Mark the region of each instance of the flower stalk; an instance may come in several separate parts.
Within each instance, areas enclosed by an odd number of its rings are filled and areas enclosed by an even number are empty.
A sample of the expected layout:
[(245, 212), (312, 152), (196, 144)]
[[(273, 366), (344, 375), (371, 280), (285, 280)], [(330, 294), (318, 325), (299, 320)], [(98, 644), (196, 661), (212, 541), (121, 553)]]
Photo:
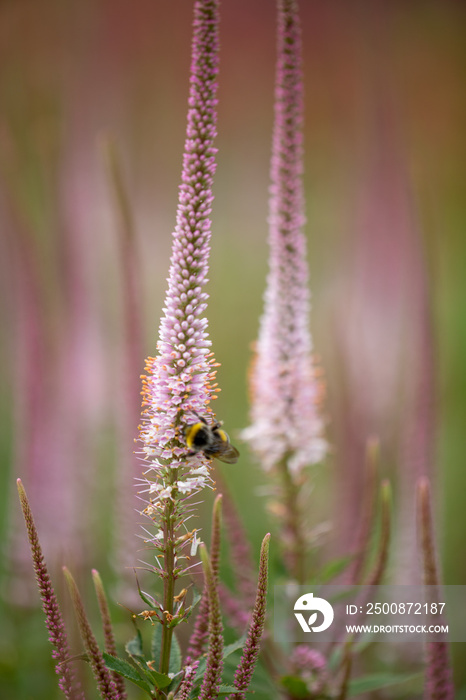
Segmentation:
[(304, 564), (306, 545), (299, 494), (303, 469), (322, 460), (327, 448), (322, 436), (323, 424), (318, 412), (322, 394), (322, 384), (313, 365), (312, 340), (309, 326), (310, 300), (306, 254), (304, 199), (302, 176), (303, 170), (303, 86), (301, 66), (301, 33), (297, 0), (278, 0), (277, 59), (275, 89), (275, 114), (272, 146), (269, 231), (269, 270), (255, 358), (251, 374), (251, 424), (242, 434), (250, 443), (264, 470), (277, 473), (282, 483), (281, 508), (288, 550), (292, 555), (288, 564), (292, 577), (304, 584)]
[[(208, 637), (209, 623), (209, 594), (206, 581), (201, 601), (199, 605), (199, 609), (189, 643), (187, 655), (189, 663), (200, 658), (204, 652)], [(222, 496), (220, 493), (216, 498), (214, 504), (212, 518), (212, 533), (210, 551), (210, 563), (213, 577), (218, 587), (220, 560), (220, 537), (222, 502)]]
[(282, 535), (284, 550), (284, 557), (291, 575), (300, 585), (304, 585), (306, 581), (306, 559), (305, 554), (307, 547), (303, 524), (303, 514), (299, 497), (300, 493), (301, 479), (294, 478), (287, 465), (287, 460), (283, 458), (277, 467), (282, 478), (283, 506), (283, 531)]
[[(185, 524), (192, 514), (189, 499), (205, 487), (212, 487), (209, 459), (201, 451), (193, 453), (187, 448), (184, 432), (187, 426), (198, 421), (198, 416), (213, 416), (209, 404), (218, 390), (214, 381), (216, 364), (210, 351), (205, 312), (208, 296), (203, 289), (207, 281), (211, 231), (210, 215), (213, 198), (212, 190), (216, 150), (213, 145), (216, 129), (218, 54), (218, 0), (196, 0), (194, 6), (192, 53), (187, 125), (182, 174), (164, 314), (159, 329), (158, 355), (146, 361), (147, 376), (143, 377), (143, 416), (140, 428), (140, 439), (146, 467), (141, 495), (146, 494), (143, 513), (148, 516), (157, 532), (148, 539), (157, 552), (154, 572), (162, 577), (164, 590), (161, 614), (158, 619), (162, 626), (160, 673), (168, 674), (172, 639), (175, 626), (185, 618), (183, 606), (175, 610), (175, 582), (191, 567), (184, 564), (189, 558), (185, 550), (191, 548), (190, 555), (194, 554), (198, 543), (196, 530), (189, 533)], [(184, 534), (180, 537), (179, 530), (183, 526)]]
[(42, 552), (30, 505), (24, 488), (20, 479), (17, 479), (17, 487), (21, 505), (26, 524), (36, 578), (46, 619), (46, 625), (49, 632), (49, 640), (53, 647), (52, 657), (57, 660), (56, 670), (59, 677), (59, 686), (66, 698), (73, 700), (84, 700), (84, 696), (75, 680), (74, 674), (69, 666), (70, 652), (65, 627), (60, 609), (48, 572)]
[(79, 591), (73, 577), (67, 568), (63, 566), (63, 570), (72, 600), (82, 640), (86, 649), (88, 656), (101, 697), (107, 700), (120, 700), (120, 696), (117, 690), (115, 682), (105, 664), (103, 657), (89, 623)]
[[(117, 658), (117, 652), (108, 603), (101, 577), (98, 571), (94, 569), (92, 573), (93, 580), (99, 606), (104, 634), (106, 652)], [(126, 700), (127, 696), (123, 677), (114, 672), (112, 675), (120, 700)]]
[(265, 623), (268, 582), (268, 561), (270, 534), (268, 534), (264, 537), (261, 548), (259, 571), (256, 599), (251, 622), (248, 633), (242, 656), (235, 674), (234, 681), (234, 687), (239, 690), (232, 696), (237, 700), (245, 700), (247, 690), (250, 684), (260, 651), (260, 645)]
[(380, 541), (378, 547), (375, 565), (374, 566), (368, 577), (367, 585), (371, 586), (375, 586), (380, 584), (386, 569), (388, 558), (392, 526), (391, 513), (392, 498), (391, 493), (391, 486), (389, 480), (383, 480), (380, 489), (381, 523)]
[(199, 696), (199, 700), (209, 700), (216, 697), (219, 689), (223, 667), (223, 629), (218, 592), (218, 583), (214, 574), (209, 556), (204, 545), (201, 545), (200, 551), (209, 601), (209, 641), (206, 665), (206, 669), (200, 691)]
[(367, 560), (370, 547), (370, 542), (375, 522), (377, 494), (378, 485), (377, 478), (379, 469), (380, 451), (379, 441), (375, 438), (367, 440), (365, 459), (365, 474), (362, 507), (360, 507), (361, 515), (356, 548), (356, 555), (348, 573), (348, 579), (354, 584), (359, 584), (362, 579), (363, 570)]
[[(430, 603), (434, 602), (438, 603), (441, 599), (439, 593), (440, 579), (437, 566), (429, 479), (422, 477), (418, 480), (417, 491), (417, 504), (418, 524), (420, 536), (420, 547), (422, 556), (424, 583), (428, 588)], [(451, 665), (449, 657), (448, 644), (444, 635), (440, 635), (436, 641), (427, 643), (426, 648), (426, 675), (424, 700), (454, 700), (455, 692), (453, 683)], [(436, 618), (435, 625), (441, 621)]]

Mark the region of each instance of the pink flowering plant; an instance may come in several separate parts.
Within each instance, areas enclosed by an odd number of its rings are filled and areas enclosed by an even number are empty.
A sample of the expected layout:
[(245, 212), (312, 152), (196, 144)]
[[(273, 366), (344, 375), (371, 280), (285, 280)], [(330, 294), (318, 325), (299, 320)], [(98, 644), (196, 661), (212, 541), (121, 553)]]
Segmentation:
[(255, 357), (251, 373), (251, 425), (242, 434), (249, 441), (263, 469), (268, 473), (272, 472), (279, 476), (278, 507), (282, 521), (281, 541), (290, 572), (300, 584), (306, 581), (307, 549), (311, 543), (303, 530), (303, 516), (309, 494), (306, 488), (307, 475), (306, 467), (322, 462), (328, 447), (323, 436), (323, 421), (320, 409), (323, 387), (312, 353), (312, 340), (309, 326), (310, 310), (309, 276), (306, 251), (303, 181), (303, 87), (301, 61), (301, 37), (297, 4), (293, 2), (278, 2), (276, 83), (275, 87), (275, 116), (272, 146), (269, 229), (269, 271)]
[[(368, 678), (351, 679), (355, 657), (362, 650), (353, 636), (343, 638), (328, 649), (316, 649), (307, 644), (284, 645), (272, 635), (267, 614), (270, 533), (262, 538), (258, 570), (237, 508), (223, 484), (214, 502), (208, 550), (197, 524), (199, 502), (217, 485), (212, 476), (213, 457), (234, 464), (239, 456), (210, 406), (217, 395), (216, 364), (208, 333), (206, 284), (208, 279), (216, 150), (217, 90), (219, 59), (219, 0), (195, 0), (187, 127), (168, 282), (155, 357), (147, 358), (142, 393), (142, 417), (136, 447), (142, 470), (137, 480), (140, 516), (143, 520), (144, 568), (157, 583), (148, 592), (135, 583), (144, 607), (131, 615), (136, 634), (120, 653), (102, 580), (96, 569), (92, 574), (103, 629), (103, 649), (98, 643), (74, 577), (66, 566), (64, 572), (85, 652), (77, 657), (72, 655), (61, 610), (45, 562), (29, 502), (20, 479), (18, 488), (62, 695), (75, 700), (86, 697), (75, 662), (84, 659), (91, 667), (100, 698), (122, 700), (128, 697), (128, 682), (146, 696), (158, 700), (214, 699), (246, 700), (257, 669), (267, 690), (257, 696), (302, 700), (343, 700), (366, 692)], [(378, 441), (367, 441), (366, 484), (361, 499), (360, 525), (353, 552), (320, 568), (316, 561), (317, 540), (309, 514), (314, 470), (329, 454), (323, 410), (324, 383), (314, 355), (310, 324), (310, 294), (305, 232), (305, 207), (303, 183), (303, 90), (301, 32), (297, 0), (277, 0), (277, 48), (269, 210), (269, 270), (251, 374), (250, 424), (241, 434), (269, 482), (268, 499), (281, 556), (281, 576), (292, 584), (325, 583), (340, 576), (352, 584), (380, 585), (387, 567), (391, 537), (391, 487), (387, 479), (378, 484)], [(419, 548), (425, 585), (438, 587), (440, 580), (435, 547), (429, 480), (425, 477), (417, 481)], [(443, 640), (426, 648), (425, 700), (453, 700), (454, 692), (447, 642)], [(224, 583), (220, 560), (223, 521), (228, 532), (232, 586)], [(371, 676), (372, 690), (387, 689), (391, 678), (375, 681)], [(188, 639), (183, 639), (184, 622), (192, 625)], [(203, 576), (202, 591), (195, 588), (201, 572)]]

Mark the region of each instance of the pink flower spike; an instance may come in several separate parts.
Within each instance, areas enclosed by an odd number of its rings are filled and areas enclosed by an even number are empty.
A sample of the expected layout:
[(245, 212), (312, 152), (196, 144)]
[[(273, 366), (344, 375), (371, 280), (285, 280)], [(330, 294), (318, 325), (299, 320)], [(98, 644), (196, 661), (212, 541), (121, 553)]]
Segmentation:
[(237, 692), (230, 696), (230, 700), (245, 700), (247, 691), (252, 679), (255, 667), (259, 656), (261, 639), (264, 629), (266, 613), (268, 582), (268, 564), (270, 532), (264, 538), (261, 545), (259, 572), (256, 599), (248, 634), (241, 658), (234, 676), (234, 687), (237, 688)]
[(90, 665), (101, 696), (105, 700), (120, 700), (121, 697), (111, 673), (106, 666), (104, 659), (91, 628), (84, 606), (82, 599), (75, 581), (68, 569), (63, 566), (63, 571), (68, 587), (72, 601), (81, 637), (85, 647)]
[(223, 667), (223, 650), (224, 646), (223, 637), (223, 628), (218, 595), (218, 582), (205, 546), (203, 544), (200, 549), (200, 554), (203, 566), (206, 586), (209, 602), (209, 638), (206, 662), (206, 668), (203, 680), (199, 694), (199, 700), (213, 700), (218, 697), (218, 693), (220, 685)]
[[(423, 566), (424, 584), (429, 587), (430, 595), (429, 602), (440, 602), (440, 578), (438, 572), (432, 512), (430, 483), (427, 477), (420, 477), (417, 486), (417, 510), (420, 545)], [(426, 668), (424, 700), (454, 700), (455, 692), (453, 683), (451, 665), (447, 640), (443, 634), (437, 640), (426, 644)], [(442, 620), (435, 620), (436, 624)]]
[(49, 640), (53, 647), (52, 656), (57, 662), (56, 671), (59, 676), (59, 686), (66, 698), (73, 700), (84, 700), (84, 696), (75, 679), (75, 675), (69, 664), (70, 652), (64, 623), (58, 602), (46, 567), (32, 513), (25, 490), (20, 479), (17, 479), (17, 487), (21, 505), (27, 529), (37, 583), (41, 597), (43, 608), (46, 618), (46, 625), (49, 632)]
[[(189, 642), (187, 654), (190, 661), (199, 659), (204, 653), (208, 637), (210, 604), (209, 603), (209, 592), (206, 581), (193, 630)], [(210, 561), (212, 576), (218, 588), (220, 561), (221, 525), (222, 503), (222, 495), (218, 494), (214, 503), (212, 518), (212, 529), (210, 553)]]
[(252, 425), (242, 433), (257, 454), (264, 469), (268, 471), (285, 459), (290, 473), (298, 473), (306, 466), (321, 461), (328, 447), (322, 436), (323, 422), (317, 413), (322, 391), (312, 360), (312, 341), (309, 326), (310, 298), (306, 257), (306, 242), (303, 230), (305, 220), (302, 176), (303, 166), (302, 126), (303, 120), (303, 92), (301, 68), (301, 34), (296, 0), (278, 0), (278, 55), (276, 73), (274, 133), (272, 149), (269, 232), (270, 258), (264, 309), (260, 324), (255, 361), (251, 376), (252, 402)]
[[(140, 430), (140, 437), (147, 463), (160, 478), (167, 477), (167, 466), (173, 469), (185, 468), (185, 474), (210, 464), (201, 453), (187, 460), (189, 456), (184, 437), (184, 426), (197, 421), (196, 413), (203, 416), (212, 411), (207, 407), (217, 391), (213, 384), (216, 366), (210, 349), (205, 312), (208, 295), (203, 289), (207, 281), (211, 231), (210, 213), (213, 200), (212, 188), (216, 153), (213, 143), (216, 132), (216, 121), (218, 57), (218, 0), (197, 0), (194, 9), (194, 26), (188, 118), (182, 174), (167, 291), (159, 330), (158, 355), (146, 361), (147, 376), (143, 378), (143, 418)], [(202, 488), (212, 481), (208, 474), (197, 471), (195, 480), (186, 485), (186, 491)]]
[[(214, 381), (217, 366), (210, 349), (205, 313), (208, 296), (204, 289), (208, 276), (208, 261), (210, 252), (212, 192), (216, 150), (213, 145), (216, 129), (218, 54), (218, 0), (195, 0), (187, 125), (182, 172), (167, 291), (159, 330), (158, 355), (146, 361), (147, 376), (143, 377), (143, 411), (140, 439), (145, 462), (144, 475), (140, 496), (146, 498), (143, 514), (149, 518), (158, 535), (147, 540), (163, 557), (163, 569), (157, 554), (153, 571), (163, 579), (163, 619), (159, 671), (165, 674), (169, 672), (173, 630), (181, 619), (174, 607), (176, 581), (190, 569), (180, 565), (188, 547), (195, 551), (199, 542), (195, 531), (188, 532), (185, 523), (192, 515), (193, 503), (189, 499), (204, 488), (214, 486), (209, 472), (210, 462), (202, 450), (191, 449), (186, 440), (186, 428), (205, 416), (212, 421), (212, 412), (208, 405), (218, 390)], [(185, 531), (180, 537), (179, 530), (182, 526)]]
[[(101, 616), (105, 642), (105, 649), (108, 654), (118, 657), (109, 607), (102, 580), (98, 571), (93, 568), (92, 576), (97, 597)], [(123, 677), (112, 671), (112, 675), (118, 695), (119, 700), (126, 700), (127, 696), (125, 688), (125, 683)]]

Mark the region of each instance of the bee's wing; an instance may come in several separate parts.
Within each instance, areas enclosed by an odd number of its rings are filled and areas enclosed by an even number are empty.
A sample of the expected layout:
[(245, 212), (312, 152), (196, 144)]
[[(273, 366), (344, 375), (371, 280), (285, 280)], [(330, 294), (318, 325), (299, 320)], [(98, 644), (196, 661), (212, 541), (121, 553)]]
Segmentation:
[(217, 459), (225, 463), (231, 464), (235, 464), (238, 460), (239, 455), (239, 451), (235, 447), (229, 443), (224, 443), (219, 451), (214, 455)]

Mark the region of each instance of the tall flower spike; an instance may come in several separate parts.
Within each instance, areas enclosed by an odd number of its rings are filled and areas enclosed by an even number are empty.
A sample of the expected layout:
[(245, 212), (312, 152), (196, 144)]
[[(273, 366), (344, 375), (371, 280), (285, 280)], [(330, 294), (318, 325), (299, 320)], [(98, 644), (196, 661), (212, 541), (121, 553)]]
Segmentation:
[(326, 453), (326, 444), (322, 436), (323, 424), (317, 412), (322, 390), (312, 363), (312, 341), (309, 327), (310, 297), (308, 286), (308, 269), (306, 259), (306, 243), (303, 231), (305, 221), (302, 177), (303, 163), (302, 131), (303, 115), (303, 93), (301, 67), (301, 39), (297, 0), (278, 0), (278, 55), (276, 73), (274, 134), (272, 148), (269, 232), (270, 258), (264, 312), (261, 320), (255, 361), (251, 377), (252, 401), (252, 424), (244, 433), (259, 457), (264, 470), (269, 470), (285, 459), (290, 473), (298, 473), (307, 465), (319, 462)]
[(197, 490), (208, 483), (207, 460), (199, 454), (186, 464), (188, 452), (181, 429), (186, 423), (193, 420), (193, 411), (204, 415), (216, 391), (213, 381), (215, 374), (213, 357), (208, 353), (210, 344), (207, 331), (207, 320), (204, 316), (208, 294), (202, 290), (207, 281), (211, 231), (210, 215), (213, 198), (212, 189), (216, 150), (213, 145), (216, 129), (216, 100), (218, 64), (218, 0), (197, 0), (194, 9), (194, 26), (187, 133), (183, 161), (182, 177), (164, 312), (160, 325), (157, 357), (147, 359), (147, 374), (143, 386), (143, 420), (140, 433), (144, 454), (159, 482), (152, 492), (152, 502), (166, 500), (176, 488), (183, 495)]
[[(142, 492), (148, 494), (144, 511), (157, 529), (148, 539), (163, 558), (163, 565), (157, 556), (154, 570), (163, 580), (163, 610), (161, 650), (159, 672), (169, 673), (170, 652), (174, 627), (185, 618), (174, 611), (176, 580), (185, 572), (186, 548), (193, 556), (198, 544), (196, 531), (188, 532), (185, 523), (190, 516), (188, 498), (213, 482), (209, 473), (209, 462), (201, 451), (191, 455), (185, 441), (184, 428), (212, 410), (207, 407), (217, 391), (214, 381), (216, 365), (210, 352), (205, 313), (208, 296), (203, 288), (207, 281), (211, 231), (210, 215), (213, 198), (212, 190), (216, 150), (213, 145), (216, 129), (218, 54), (218, 0), (196, 0), (194, 6), (192, 54), (188, 116), (182, 174), (167, 291), (159, 332), (158, 355), (146, 361), (147, 376), (143, 378), (143, 417), (140, 433), (143, 455), (147, 465)], [(186, 529), (180, 537), (177, 531), (182, 527)]]

